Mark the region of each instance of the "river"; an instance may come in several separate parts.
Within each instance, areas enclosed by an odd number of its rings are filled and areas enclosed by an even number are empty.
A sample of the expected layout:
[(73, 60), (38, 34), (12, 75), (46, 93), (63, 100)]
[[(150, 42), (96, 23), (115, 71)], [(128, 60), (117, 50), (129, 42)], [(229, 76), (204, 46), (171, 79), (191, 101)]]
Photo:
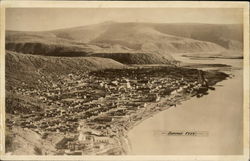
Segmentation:
[[(205, 155), (233, 155), (242, 154), (243, 139), (243, 122), (242, 118), (243, 112), (243, 76), (242, 67), (243, 61), (238, 59), (220, 59), (194, 60), (180, 56), (175, 59), (191, 63), (201, 63), (208, 64), (219, 63), (231, 65), (234, 67), (241, 68), (231, 71), (234, 77), (218, 83), (215, 87), (215, 91), (209, 91), (209, 94), (200, 98), (193, 98), (184, 102), (180, 105), (161, 112), (144, 121), (132, 129), (128, 134), (130, 145), (130, 150), (129, 155), (198, 155), (196, 154)], [(160, 134), (159, 132), (168, 132), (170, 131), (180, 131), (184, 132), (188, 131), (199, 132), (206, 132), (208, 135), (188, 136), (177, 136)]]

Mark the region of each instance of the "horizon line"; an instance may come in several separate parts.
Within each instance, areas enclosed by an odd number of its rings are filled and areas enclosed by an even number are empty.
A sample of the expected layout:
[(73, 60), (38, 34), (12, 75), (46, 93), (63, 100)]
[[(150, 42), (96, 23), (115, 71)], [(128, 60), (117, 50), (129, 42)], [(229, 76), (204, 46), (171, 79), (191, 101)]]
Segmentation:
[(244, 25), (241, 23), (211, 23), (195, 22), (167, 22), (163, 23), (157, 22), (138, 21), (140, 20), (136, 21), (132, 21), (122, 22), (110, 20), (105, 20), (107, 21), (101, 21), (103, 22), (89, 24), (76, 26), (67, 27), (57, 28), (46, 30), (17, 30), (7, 29), (6, 27), (5, 32), (7, 31), (18, 32), (45, 32), (61, 30), (68, 29), (76, 28), (85, 27), (96, 25), (107, 23), (107, 24), (110, 23), (110, 24), (115, 23), (140, 23), (157, 24), (199, 24), (216, 25)]

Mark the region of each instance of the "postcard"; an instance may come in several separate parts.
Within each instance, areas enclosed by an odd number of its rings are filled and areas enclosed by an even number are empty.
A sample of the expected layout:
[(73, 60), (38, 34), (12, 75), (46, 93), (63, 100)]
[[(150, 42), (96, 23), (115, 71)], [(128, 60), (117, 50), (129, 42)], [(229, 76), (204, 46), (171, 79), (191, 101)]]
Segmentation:
[(1, 150), (1, 160), (8, 160), (173, 160), (217, 160), (246, 161), (249, 157), (249, 11), (248, 2), (164, 2), (142, 1), (138, 2), (92, 1), (2, 1), (1, 6)]

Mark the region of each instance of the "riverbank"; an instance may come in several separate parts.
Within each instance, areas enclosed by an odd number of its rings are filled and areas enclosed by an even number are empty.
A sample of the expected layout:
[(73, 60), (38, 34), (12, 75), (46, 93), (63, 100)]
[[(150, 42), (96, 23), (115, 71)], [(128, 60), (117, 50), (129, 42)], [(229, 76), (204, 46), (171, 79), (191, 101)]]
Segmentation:
[[(146, 120), (128, 132), (128, 138), (131, 143), (131, 151), (127, 154), (134, 155), (186, 155), (203, 154), (207, 155), (211, 154), (215, 155), (236, 154), (240, 154), (242, 151), (242, 117), (239, 115), (242, 115), (242, 95), (242, 69), (240, 60), (227, 60), (211, 61), (207, 60), (201, 63), (209, 64), (224, 63), (231, 66), (226, 68), (222, 67), (216, 67), (217, 71), (225, 72), (230, 75), (234, 75), (234, 76), (215, 85), (216, 89), (212, 91), (205, 97), (188, 99), (176, 108), (172, 108), (156, 114), (151, 118)], [(187, 137), (182, 137), (164, 135), (167, 131), (177, 131), (205, 132), (209, 136)], [(188, 63), (200, 63), (192, 60)], [(206, 70), (213, 70), (213, 68), (205, 69)], [(237, 130), (232, 130), (234, 126)], [(159, 132), (156, 136), (155, 131)]]
[[(210, 87), (206, 87), (205, 94), (202, 91), (202, 94), (198, 93), (194, 94), (188, 94), (182, 91), (169, 96), (163, 97), (159, 102), (149, 103), (145, 109), (145, 111), (139, 115), (137, 115), (140, 119), (136, 121), (132, 122), (126, 126), (125, 131), (120, 137), (122, 141), (120, 141), (124, 153), (122, 154), (131, 154), (131, 147), (130, 143), (131, 141), (129, 140), (128, 133), (146, 120), (162, 112), (167, 110), (172, 107), (176, 108), (176, 106), (180, 106), (183, 102), (190, 100), (193, 97), (201, 97), (208, 94), (207, 91), (211, 89), (215, 91), (214, 86), (218, 83), (220, 79), (217, 74), (216, 78), (214, 74), (213, 76), (210, 75), (209, 79), (212, 81), (208, 82), (209, 86)], [(199, 64), (198, 68), (199, 67), (207, 67), (207, 64)], [(206, 71), (209, 72), (215, 72), (213, 71)], [(218, 67), (216, 64), (214, 67)], [(225, 65), (221, 65), (222, 68)], [(229, 65), (225, 67), (231, 67)]]
[[(128, 148), (126, 139), (128, 131), (161, 111), (165, 110), (182, 102), (193, 96), (198, 96), (207, 95), (209, 90), (218, 82), (227, 79), (228, 75), (218, 71), (208, 71), (204, 72), (196, 69), (185, 68), (173, 66), (156, 66), (152, 67), (146, 67), (123, 69), (110, 69), (81, 74), (71, 74), (67, 76), (58, 75), (56, 79), (65, 80), (64, 85), (59, 86), (57, 81), (52, 78), (48, 84), (56, 84), (58, 85), (50, 88), (50, 92), (54, 94), (49, 95), (42, 89), (34, 89), (41, 95), (38, 97), (34, 96), (34, 90), (25, 84), (17, 88), (12, 88), (15, 93), (11, 96), (17, 96), (19, 105), (14, 108), (9, 108), (14, 116), (16, 111), (20, 110), (24, 113), (23, 106), (32, 114), (21, 113), (19, 117), (15, 117), (15, 121), (7, 116), (7, 126), (18, 126), (36, 131), (43, 139), (47, 140), (56, 135), (64, 136), (60, 140), (54, 139), (53, 143), (57, 150), (56, 154), (81, 155), (96, 154), (117, 155), (126, 154)], [(45, 110), (34, 107), (33, 98), (38, 103), (42, 103), (47, 107)], [(13, 104), (14, 99), (9, 98), (7, 102), (9, 105)], [(27, 103), (32, 109), (27, 107)], [(84, 124), (79, 123), (84, 120)]]
[(226, 55), (220, 56), (203, 56), (189, 55), (183, 55), (183, 57), (187, 57), (194, 60), (198, 60), (209, 59), (215, 60), (213, 59), (243, 59), (243, 56), (237, 56), (239, 55), (231, 56), (224, 56)]
[(124, 134), (119, 137), (121, 148), (122, 146), (122, 154), (125, 155), (131, 153), (131, 148), (130, 141), (128, 137), (128, 132), (137, 126), (144, 121), (150, 118), (159, 113), (168, 109), (172, 107), (176, 107), (176, 105), (181, 104), (182, 101), (185, 101), (191, 98), (191, 96), (183, 95), (184, 96), (179, 96), (179, 99), (174, 100), (176, 101), (171, 101), (171, 104), (173, 105), (169, 105), (169, 97), (163, 98), (157, 103), (151, 103), (147, 106), (152, 109), (155, 108), (155, 110), (154, 111), (146, 112), (142, 115), (140, 117), (142, 118), (138, 121), (134, 122), (130, 124), (124, 133)]

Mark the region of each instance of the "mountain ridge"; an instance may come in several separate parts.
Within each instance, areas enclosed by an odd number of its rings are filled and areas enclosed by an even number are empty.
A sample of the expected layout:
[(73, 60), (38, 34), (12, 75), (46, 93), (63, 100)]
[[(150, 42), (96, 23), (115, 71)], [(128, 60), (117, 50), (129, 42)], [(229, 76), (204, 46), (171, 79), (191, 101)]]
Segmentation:
[[(137, 64), (144, 63), (165, 63), (174, 60), (173, 57), (176, 53), (182, 53), (189, 54), (197, 52), (206, 54), (207, 53), (221, 53), (225, 54), (232, 53), (226, 51), (242, 51), (243, 44), (242, 35), (242, 26), (237, 24), (230, 25), (216, 24), (179, 23), (170, 24), (166, 23), (143, 23), (129, 22), (125, 23), (115, 22), (103, 22), (105, 23), (63, 29), (39, 32), (30, 32), (8, 31), (6, 33), (6, 49), (11, 51), (37, 55), (54, 56), (65, 56), (69, 57), (82, 56), (92, 56), (112, 58), (117, 61), (122, 59), (129, 60), (133, 57), (139, 61), (120, 62), (127, 64), (133, 63)], [(140, 61), (139, 56), (143, 56), (144, 61)], [(160, 61), (159, 57), (167, 60), (165, 61)]]

